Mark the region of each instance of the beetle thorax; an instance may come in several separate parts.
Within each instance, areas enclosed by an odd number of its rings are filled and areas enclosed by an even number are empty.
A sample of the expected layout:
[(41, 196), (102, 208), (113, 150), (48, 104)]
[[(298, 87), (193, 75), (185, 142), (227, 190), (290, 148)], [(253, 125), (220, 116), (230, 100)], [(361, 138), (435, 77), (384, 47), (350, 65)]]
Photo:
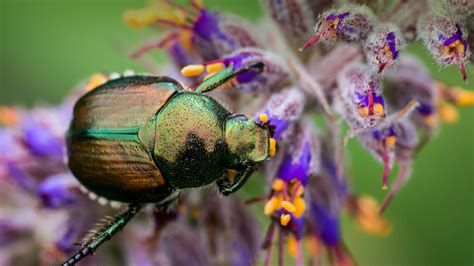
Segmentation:
[(222, 163), (222, 158), (225, 148), (223, 132), (225, 118), (229, 115), (228, 111), (212, 98), (204, 95), (191, 92), (180, 92), (174, 97), (167, 104), (156, 116), (156, 137), (154, 155), (160, 169), (169, 183), (177, 188), (198, 187), (208, 184), (223, 176), (225, 169)]

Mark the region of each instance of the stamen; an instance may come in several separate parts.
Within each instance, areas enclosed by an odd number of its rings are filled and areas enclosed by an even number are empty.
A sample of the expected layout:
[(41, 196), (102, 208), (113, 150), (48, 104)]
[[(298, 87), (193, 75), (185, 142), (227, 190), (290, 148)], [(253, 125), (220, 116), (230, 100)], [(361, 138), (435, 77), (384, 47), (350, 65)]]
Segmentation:
[(280, 179), (275, 179), (275, 180), (272, 185), (272, 189), (276, 191), (281, 191), (283, 189), (285, 182), (284, 180)]
[(459, 114), (457, 110), (453, 105), (448, 103), (445, 103), (440, 106), (439, 111), (440, 118), (444, 123), (451, 124), (456, 123), (459, 119)]
[(283, 226), (287, 226), (291, 219), (291, 216), (288, 214), (282, 214), (280, 217), (280, 224)]
[(385, 113), (384, 108), (382, 104), (376, 103), (374, 106), (374, 115), (382, 117), (386, 114)]
[(436, 124), (437, 120), (436, 116), (432, 115), (427, 115), (429, 116), (423, 116), (423, 121), (427, 126), (432, 127)]
[(366, 196), (362, 196), (364, 197), (359, 198), (357, 204), (358, 205), (357, 220), (358, 225), (365, 231), (372, 234), (376, 235), (383, 236), (387, 235), (390, 231), (391, 227), (389, 223), (381, 217), (378, 211), (378, 204), (373, 198)]
[(399, 112), (394, 115), (394, 118), (392, 122), (395, 122), (399, 121), (411, 113), (415, 108), (419, 106), (420, 103), (416, 100), (412, 99), (409, 103), (404, 106)]
[(277, 143), (275, 139), (274, 138), (270, 138), (269, 143), (270, 141), (269, 145), (270, 144), (269, 150), (269, 154), (272, 158), (276, 153), (276, 145)]
[(459, 88), (453, 88), (452, 91), (454, 95), (455, 101), (458, 106), (467, 106), (474, 105), (474, 91), (469, 91)]
[(298, 239), (297, 241), (296, 237), (292, 234), (288, 236), (287, 241), (287, 249), (289, 253), (291, 256), (296, 258), (298, 254), (298, 243), (297, 245)]
[(208, 64), (206, 67), (206, 71), (209, 73), (215, 73), (223, 69), (226, 66), (221, 62), (215, 62), (217, 63)]
[(191, 26), (180, 23), (170, 20), (159, 18), (158, 18), (153, 21), (156, 23), (170, 26), (184, 29), (189, 30), (193, 30), (193, 28)]
[(19, 119), (19, 115), (18, 114), (13, 108), (7, 107), (0, 107), (0, 125), (4, 125), (11, 126), (17, 123)]
[(395, 137), (397, 136), (389, 136), (385, 138), (385, 144), (387, 148), (393, 148), (395, 146), (397, 138)]
[(197, 76), (204, 72), (205, 68), (204, 65), (187, 65), (181, 69), (181, 74), (186, 77), (190, 77)]
[(264, 210), (264, 214), (267, 215), (271, 215), (277, 208), (279, 204), (278, 203), (278, 199), (276, 197), (272, 197), (265, 205)]
[(264, 113), (263, 113), (259, 115), (259, 118), (262, 123), (267, 124), (269, 120), (268, 115)]
[(358, 112), (361, 117), (368, 117), (369, 113), (369, 108), (367, 107), (360, 107), (359, 109), (358, 107)]
[(302, 196), (304, 192), (304, 188), (302, 184), (298, 180), (298, 182), (295, 186), (293, 190), (293, 192), (292, 196), (294, 197), (298, 197)]
[(297, 210), (296, 209), (295, 205), (292, 205), (294, 204), (288, 201), (283, 201), (281, 205), (282, 205), (283, 209), (284, 209), (289, 212), (292, 213), (293, 213)]
[(163, 1), (151, 3), (149, 6), (140, 9), (127, 11), (124, 15), (125, 21), (131, 26), (137, 28), (147, 26), (153, 23), (159, 23), (172, 26), (172, 27), (185, 28), (192, 30), (192, 26), (185, 24), (188, 23), (186, 16), (186, 12), (169, 5)]
[(292, 214), (297, 218), (302, 217), (305, 211), (305, 209), (306, 205), (304, 199), (301, 197), (297, 197), (294, 201), (293, 203), (295, 207), (295, 212)]

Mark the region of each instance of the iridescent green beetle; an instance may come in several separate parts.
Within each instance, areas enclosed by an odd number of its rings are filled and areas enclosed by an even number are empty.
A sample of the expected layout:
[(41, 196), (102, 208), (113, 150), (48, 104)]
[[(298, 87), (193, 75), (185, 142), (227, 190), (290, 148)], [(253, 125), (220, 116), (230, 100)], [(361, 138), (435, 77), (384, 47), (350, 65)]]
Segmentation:
[(254, 170), (257, 162), (264, 161), (276, 150), (268, 128), (243, 115), (233, 115), (214, 99), (204, 94), (216, 88), (244, 71), (262, 71), (263, 63), (256, 63), (237, 72), (228, 67), (205, 80), (192, 91), (186, 90), (176, 81), (168, 77), (138, 76), (124, 77), (110, 81), (91, 91), (78, 100), (74, 108), (74, 116), (67, 136), (68, 144), (69, 167), (82, 185), (99, 196), (111, 200), (129, 203), (129, 208), (96, 233), (79, 251), (62, 265), (72, 265), (93, 251), (116, 233), (147, 203), (154, 203), (161, 207), (166, 206), (178, 196), (180, 189), (191, 187), (199, 187), (216, 182), (221, 193), (227, 195), (234, 192), (242, 186)]

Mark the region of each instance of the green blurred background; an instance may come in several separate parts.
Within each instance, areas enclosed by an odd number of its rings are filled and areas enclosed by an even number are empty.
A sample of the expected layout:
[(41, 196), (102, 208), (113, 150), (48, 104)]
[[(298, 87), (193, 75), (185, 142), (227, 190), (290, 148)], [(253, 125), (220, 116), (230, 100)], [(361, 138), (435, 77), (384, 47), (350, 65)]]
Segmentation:
[[(100, 0), (0, 0), (0, 105), (30, 105), (34, 103), (58, 103), (77, 82), (98, 71), (122, 71), (126, 69), (141, 70), (141, 66), (127, 57), (126, 48), (132, 49), (138, 47), (142, 40), (153, 37), (151, 30), (132, 30), (123, 23), (122, 14), (124, 10), (143, 6), (147, 1)], [(392, 234), (386, 238), (371, 237), (362, 232), (347, 218), (343, 218), (343, 230), (346, 243), (360, 265), (474, 265), (474, 201), (473, 197), (474, 163), (474, 108), (461, 110), (461, 121), (454, 125), (445, 125), (436, 138), (419, 155), (410, 181), (393, 203), (386, 214), (393, 224)], [(383, 168), (355, 141), (349, 143), (350, 170), (353, 190), (359, 193), (369, 193), (382, 201), (384, 194), (380, 188), (380, 176)], [(470, 84), (463, 83), (457, 68), (451, 67), (442, 70), (429, 58), (423, 47), (415, 45), (409, 48), (409, 52), (414, 53), (423, 58), (435, 77), (450, 85), (458, 85), (474, 89), (474, 71), (469, 67)], [(258, 1), (246, 0), (206, 0), (209, 9), (231, 11), (255, 21), (262, 12)], [(155, 59), (161, 56), (155, 51)]]

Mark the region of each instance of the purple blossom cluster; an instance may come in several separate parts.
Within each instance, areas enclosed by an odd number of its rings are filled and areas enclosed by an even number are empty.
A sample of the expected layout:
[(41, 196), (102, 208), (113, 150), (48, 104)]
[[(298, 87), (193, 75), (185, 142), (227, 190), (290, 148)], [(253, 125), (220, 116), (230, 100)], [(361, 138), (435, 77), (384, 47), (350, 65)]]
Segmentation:
[[(238, 71), (258, 61), (264, 64), (263, 72), (242, 71), (220, 89), (210, 93), (233, 111), (250, 115), (256, 121), (269, 127), (277, 144), (275, 158), (259, 167), (266, 181), (265, 194), (258, 198), (242, 199), (237, 196), (221, 197), (214, 188), (186, 191), (167, 211), (149, 205), (111, 242), (83, 261), (83, 265), (123, 264), (132, 265), (254, 265), (258, 263), (283, 265), (285, 248), (299, 266), (306, 260), (318, 264), (325, 252), (333, 265), (354, 265), (356, 258), (351, 257), (343, 241), (340, 224), (341, 213), (347, 212), (362, 229), (371, 234), (387, 235), (391, 227), (382, 214), (409, 176), (415, 156), (437, 130), (440, 122), (454, 123), (458, 118), (456, 107), (474, 105), (474, 92), (446, 86), (433, 78), (418, 59), (402, 52), (408, 42), (421, 39), (436, 61), (444, 65), (457, 64), (466, 80), (465, 63), (474, 63), (471, 51), (474, 35), (474, 8), (471, 1), (397, 1), (392, 5), (380, 5), (380, 1), (355, 1), (351, 4), (340, 4), (336, 1), (298, 0), (262, 0), (267, 16), (254, 24), (234, 15), (212, 12), (198, 0), (190, 0), (188, 5), (180, 5), (171, 0), (151, 0), (149, 5), (141, 9), (127, 11), (123, 18), (132, 27), (153, 27), (159, 30), (159, 38), (148, 41), (131, 55), (138, 59), (156, 48), (165, 51), (171, 63), (152, 74), (172, 76), (192, 88), (208, 77), (229, 66)], [(36, 107), (30, 110), (5, 106), (0, 109), (0, 265), (55, 264), (65, 260), (83, 241), (98, 217), (115, 212), (122, 205), (85, 191), (67, 168), (65, 153), (65, 136), (71, 117), (73, 104), (83, 93), (121, 75), (100, 73), (79, 85), (61, 105)], [(384, 167), (381, 185), (389, 192), (380, 206), (371, 196), (355, 194), (349, 187), (344, 155), (345, 143), (355, 137)], [(261, 203), (261, 212), (270, 220), (266, 235), (261, 234), (260, 224), (247, 205)], [(395, 164), (399, 164), (398, 176), (392, 180), (391, 171)], [(347, 133), (340, 125), (348, 125)], [(323, 122), (315, 124), (316, 116)]]

